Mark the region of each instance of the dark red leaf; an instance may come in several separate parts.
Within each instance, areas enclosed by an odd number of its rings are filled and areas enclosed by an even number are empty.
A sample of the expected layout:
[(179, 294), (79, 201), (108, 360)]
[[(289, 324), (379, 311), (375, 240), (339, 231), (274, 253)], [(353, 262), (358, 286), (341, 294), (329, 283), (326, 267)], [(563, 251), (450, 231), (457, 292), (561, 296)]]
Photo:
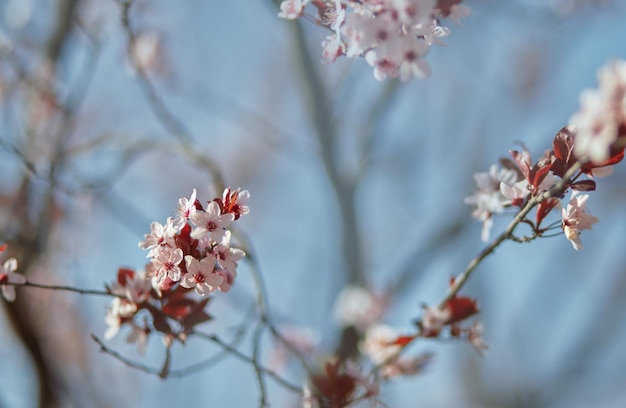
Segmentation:
[(595, 191), (596, 189), (596, 182), (592, 180), (582, 180), (571, 184), (571, 188), (574, 190), (581, 191)]
[(451, 312), (451, 316), (447, 324), (450, 324), (461, 321), (479, 312), (477, 302), (473, 299), (465, 297), (455, 297), (446, 303), (446, 308)]
[(128, 280), (132, 280), (134, 278), (135, 272), (134, 270), (126, 268), (119, 268), (117, 278), (118, 283), (122, 286), (126, 286)]

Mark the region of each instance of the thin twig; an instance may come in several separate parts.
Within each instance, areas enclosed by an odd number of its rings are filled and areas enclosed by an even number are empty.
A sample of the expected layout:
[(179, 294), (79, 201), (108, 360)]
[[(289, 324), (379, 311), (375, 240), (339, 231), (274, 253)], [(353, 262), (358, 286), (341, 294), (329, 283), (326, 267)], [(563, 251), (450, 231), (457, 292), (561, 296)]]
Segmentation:
[(43, 284), (26, 281), (22, 283), (18, 283), (6, 282), (0, 283), (0, 285), (10, 285), (16, 287), (30, 287), (51, 290), (67, 291), (81, 294), (82, 295), (94, 295), (112, 297), (123, 297), (106, 291), (101, 290), (83, 289), (77, 288), (69, 286), (53, 285)]

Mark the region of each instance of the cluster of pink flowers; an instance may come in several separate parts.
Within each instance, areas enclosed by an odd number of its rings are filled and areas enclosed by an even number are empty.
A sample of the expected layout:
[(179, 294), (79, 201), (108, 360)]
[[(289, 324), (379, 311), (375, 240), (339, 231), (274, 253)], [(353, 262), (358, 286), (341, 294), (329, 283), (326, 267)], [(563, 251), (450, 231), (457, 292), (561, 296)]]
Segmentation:
[[(204, 310), (210, 298), (196, 300), (186, 294), (193, 289), (197, 295), (205, 296), (215, 291), (228, 292), (237, 276), (237, 262), (245, 256), (243, 250), (231, 246), (231, 232), (227, 229), (233, 221), (248, 213), (247, 202), (249, 198), (248, 191), (225, 189), (222, 198), (215, 198), (204, 208), (196, 196), (195, 188), (190, 198), (180, 198), (174, 217), (169, 217), (164, 225), (154, 221), (139, 247), (149, 250), (148, 255), (150, 261), (145, 268), (145, 272), (122, 268), (118, 272), (117, 281), (107, 288), (109, 292), (117, 296), (110, 305), (106, 318), (108, 328), (104, 337), (109, 339), (116, 335), (122, 325), (126, 324), (134, 330), (126, 340), (139, 343), (140, 349), (144, 347), (147, 336), (153, 329), (165, 333), (167, 342), (177, 338), (182, 341), (195, 325), (211, 318)], [(137, 323), (138, 313), (144, 309), (152, 319), (152, 329), (145, 317), (142, 324)]]
[[(500, 159), (500, 166), (493, 165), (488, 173), (475, 173), (477, 191), (465, 199), (466, 203), (476, 205), (473, 216), (483, 222), (482, 240), (487, 242), (493, 221), (492, 216), (503, 212), (508, 208), (524, 208), (531, 199), (544, 198), (537, 206), (535, 220), (523, 219), (533, 229), (533, 238), (541, 236), (552, 227), (543, 228), (540, 224), (553, 209), (561, 209), (561, 229), (576, 250), (582, 249), (580, 235), (583, 230), (591, 229), (598, 218), (588, 213), (586, 207), (589, 195), (580, 193), (596, 190), (594, 178), (612, 173), (612, 166), (623, 159), (626, 145), (626, 61), (616, 61), (607, 65), (599, 73), (599, 89), (583, 91), (581, 98), (581, 108), (570, 120), (570, 124), (559, 131), (553, 142), (553, 149), (547, 151), (537, 162), (533, 162), (527, 150), (510, 152), (512, 159)], [(557, 185), (575, 164), (580, 169), (570, 176), (561, 190), (555, 195), (542, 194)], [(568, 190), (573, 192), (565, 207), (560, 201)]]
[(332, 31), (322, 43), (323, 63), (332, 63), (341, 55), (349, 58), (362, 57), (374, 68), (374, 77), (379, 80), (384, 80), (387, 76), (405, 81), (415, 77), (423, 78), (429, 76), (430, 68), (424, 57), (432, 44), (443, 45), (442, 38), (449, 36), (449, 29), (441, 25), (444, 18), (460, 24), (460, 19), (470, 15), (470, 9), (459, 0), (314, 0), (309, 1), (317, 10), (317, 18), (304, 13), (309, 0), (283, 0), (279, 16), (286, 19), (309, 18)]

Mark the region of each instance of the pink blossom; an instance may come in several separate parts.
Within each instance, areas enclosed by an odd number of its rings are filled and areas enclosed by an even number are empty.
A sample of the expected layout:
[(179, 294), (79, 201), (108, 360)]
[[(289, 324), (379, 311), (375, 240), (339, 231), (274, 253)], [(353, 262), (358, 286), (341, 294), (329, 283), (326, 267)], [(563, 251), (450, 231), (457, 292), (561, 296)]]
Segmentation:
[(281, 11), (279, 12), (278, 17), (286, 19), (296, 19), (301, 16), (305, 7), (309, 0), (284, 0), (280, 6)]
[(230, 291), (236, 277), (236, 271), (233, 273), (225, 269), (215, 269), (213, 273), (220, 275), (223, 279), (222, 283), (218, 286), (218, 290), (222, 292), (226, 292)]
[(370, 326), (380, 321), (388, 306), (389, 300), (387, 296), (383, 295), (376, 295), (369, 289), (354, 285), (347, 285), (339, 294), (336, 300), (334, 308), (336, 319), (344, 326), (353, 326), (361, 330), (365, 330)]
[(380, 324), (371, 326), (366, 330), (364, 340), (360, 347), (363, 353), (369, 357), (374, 363), (379, 364), (383, 363), (392, 357), (398, 354), (402, 347), (398, 344), (393, 343), (394, 340), (398, 338), (398, 334), (394, 329), (389, 326)]
[(164, 226), (157, 222), (152, 222), (150, 226), (151, 232), (144, 235), (144, 240), (138, 243), (140, 248), (146, 249), (150, 249), (147, 257), (155, 257), (159, 247), (167, 247), (172, 248), (176, 247), (174, 239), (177, 231), (174, 225), (173, 220), (170, 216)]
[(400, 357), (396, 360), (386, 365), (381, 368), (381, 376), (385, 379), (402, 376), (409, 376), (414, 375), (420, 372), (432, 361), (433, 355), (427, 352), (426, 354), (414, 357)]
[(236, 275), (237, 262), (245, 256), (245, 252), (239, 249), (230, 247), (231, 231), (226, 231), (223, 239), (220, 244), (216, 245), (211, 251), (218, 263), (222, 268), (228, 270), (232, 274)]
[(326, 64), (333, 63), (339, 56), (343, 54), (343, 45), (340, 39), (335, 35), (328, 35), (322, 43), (322, 49), (323, 47), (322, 56), (322, 63)]
[(586, 203), (590, 195), (584, 194), (579, 195), (573, 194), (567, 207), (562, 210), (562, 226), (565, 236), (572, 244), (575, 250), (581, 250), (583, 247), (580, 238), (581, 231), (588, 229), (590, 230), (594, 223), (598, 222), (598, 218), (586, 212)]
[(479, 321), (475, 321), (471, 327), (468, 330), (467, 338), (470, 343), (481, 356), (485, 354), (488, 349), (488, 345), (484, 342), (482, 337), (484, 330), (484, 325)]
[(448, 308), (441, 309), (437, 307), (425, 307), (420, 326), (422, 331), (422, 335), (426, 337), (437, 337), (445, 325), (448, 324), (452, 316), (452, 311)]
[(175, 282), (179, 281), (181, 277), (181, 271), (178, 265), (183, 261), (183, 251), (179, 248), (174, 249), (168, 248), (162, 248), (152, 260), (155, 275), (158, 283), (160, 284), (164, 282), (167, 276), (168, 278)]
[(112, 301), (108, 309), (105, 317), (105, 321), (108, 327), (104, 335), (105, 340), (110, 340), (118, 333), (120, 328), (123, 323), (130, 320), (137, 311), (137, 305), (129, 300), (116, 297)]
[(219, 203), (212, 201), (207, 207), (206, 211), (196, 211), (190, 215), (190, 219), (196, 227), (191, 233), (191, 237), (195, 239), (200, 239), (205, 236), (208, 236), (216, 242), (220, 242), (224, 236), (224, 229), (236, 218), (232, 213), (221, 214)]
[(224, 278), (220, 275), (214, 272), (215, 264), (215, 258), (211, 253), (204, 258), (198, 261), (197, 259), (189, 255), (185, 256), (187, 272), (183, 277), (181, 281), (181, 285), (186, 288), (193, 288), (198, 295), (204, 296), (212, 292), (223, 283)]
[(17, 266), (17, 260), (14, 258), (10, 258), (4, 262), (4, 264), (0, 266), (0, 285), (2, 288), (2, 295), (6, 301), (10, 302), (14, 302), (16, 295), (14, 286), (10, 284), (22, 284), (26, 282), (25, 276), (15, 273)]
[(483, 222), (483, 227), (481, 237), (485, 243), (489, 238), (490, 230), (493, 222), (491, 217), (495, 213), (499, 213), (503, 212), (505, 207), (511, 203), (511, 199), (507, 198), (502, 192), (501, 184), (505, 184), (510, 187), (514, 185), (518, 180), (518, 174), (512, 169), (504, 168), (500, 169), (494, 164), (490, 168), (489, 172), (475, 173), (474, 176), (477, 186), (475, 195), (465, 197), (465, 204), (475, 204), (477, 208), (473, 211), (472, 216)]
[(576, 132), (574, 151), (575, 155), (579, 158), (590, 160), (594, 163), (599, 164), (609, 159), (611, 154), (610, 149), (619, 137), (618, 130), (620, 126), (626, 125), (626, 61), (613, 61), (601, 69), (598, 75), (600, 88), (583, 90), (580, 97), (580, 110), (569, 119)]
[(132, 320), (129, 324), (131, 328), (131, 331), (125, 339), (126, 343), (131, 344), (137, 344), (139, 353), (144, 356), (145, 350), (147, 346), (148, 337), (151, 331), (144, 320), (144, 325), (140, 326), (134, 322)]
[(174, 219), (173, 223), (177, 231), (180, 231), (190, 217), (196, 210), (195, 204), (196, 200), (196, 189), (193, 189), (192, 193), (189, 199), (183, 197), (178, 200), (178, 207), (176, 211), (176, 215)]

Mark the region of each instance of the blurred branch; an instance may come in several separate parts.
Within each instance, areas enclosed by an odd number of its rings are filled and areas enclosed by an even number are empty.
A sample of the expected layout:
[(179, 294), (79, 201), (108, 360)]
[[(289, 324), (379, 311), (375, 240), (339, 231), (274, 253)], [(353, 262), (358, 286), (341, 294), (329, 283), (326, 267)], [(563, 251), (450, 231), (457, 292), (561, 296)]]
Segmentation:
[(208, 157), (198, 155), (192, 145), (193, 138), (189, 129), (172, 113), (156, 90), (146, 71), (135, 53), (136, 36), (131, 24), (130, 17), (131, 8), (135, 0), (120, 0), (121, 10), (121, 21), (127, 37), (127, 53), (130, 61), (138, 76), (139, 85), (144, 93), (155, 116), (162, 126), (178, 140), (186, 153), (198, 163), (203, 165), (212, 174), (216, 191), (220, 192), (225, 189), (225, 185), (222, 174), (217, 163)]

